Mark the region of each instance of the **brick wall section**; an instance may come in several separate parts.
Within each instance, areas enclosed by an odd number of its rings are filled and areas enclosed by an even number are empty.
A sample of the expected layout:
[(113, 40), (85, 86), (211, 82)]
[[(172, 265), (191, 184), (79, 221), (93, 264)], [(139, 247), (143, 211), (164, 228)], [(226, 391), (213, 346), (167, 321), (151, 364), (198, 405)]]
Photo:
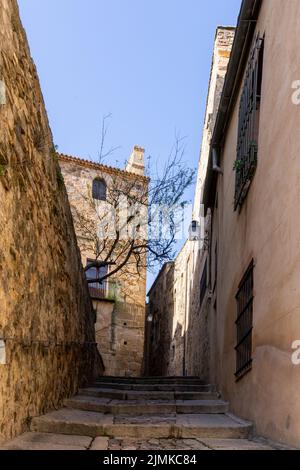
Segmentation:
[(16, 0), (0, 0), (0, 78), (6, 85), (6, 104), (0, 105), (0, 326), (0, 338), (6, 338), (6, 365), (0, 365), (0, 438), (8, 438), (25, 430), (31, 417), (61, 405), (64, 398), (70, 396), (95, 373), (100, 373), (100, 358), (94, 343), (94, 316), (82, 268), (66, 192), (61, 179), (57, 160), (52, 150), (53, 144), (36, 70), (31, 57), (25, 34), (20, 22)]

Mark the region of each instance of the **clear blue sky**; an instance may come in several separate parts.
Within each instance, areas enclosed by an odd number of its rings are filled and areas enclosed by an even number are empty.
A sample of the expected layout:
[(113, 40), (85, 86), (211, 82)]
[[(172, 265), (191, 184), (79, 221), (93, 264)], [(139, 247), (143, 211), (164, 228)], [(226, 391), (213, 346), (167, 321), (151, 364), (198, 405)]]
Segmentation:
[[(173, 142), (176, 129), (187, 138), (186, 160), (190, 166), (197, 167), (215, 30), (218, 25), (235, 25), (240, 8), (241, 0), (128, 0), (19, 0), (21, 15), (28, 37), (33, 57), (37, 66), (55, 143), (61, 152), (96, 160), (100, 144), (100, 132), (102, 115), (112, 113), (107, 146), (121, 146), (116, 155), (107, 160), (107, 164), (116, 165), (116, 159), (121, 166), (135, 144), (145, 147), (147, 155), (163, 160), (168, 154)], [(188, 196), (192, 199), (193, 189)]]

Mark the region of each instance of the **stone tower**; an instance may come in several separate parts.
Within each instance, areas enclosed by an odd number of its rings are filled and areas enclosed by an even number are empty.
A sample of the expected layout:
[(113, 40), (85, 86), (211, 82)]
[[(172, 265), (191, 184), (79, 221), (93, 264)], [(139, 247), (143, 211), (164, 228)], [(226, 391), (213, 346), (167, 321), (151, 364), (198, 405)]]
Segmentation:
[(126, 171), (129, 172), (134, 173), (141, 176), (144, 176), (145, 172), (145, 168), (144, 157), (145, 150), (142, 148), (138, 146), (134, 146), (133, 152), (130, 156), (126, 167)]

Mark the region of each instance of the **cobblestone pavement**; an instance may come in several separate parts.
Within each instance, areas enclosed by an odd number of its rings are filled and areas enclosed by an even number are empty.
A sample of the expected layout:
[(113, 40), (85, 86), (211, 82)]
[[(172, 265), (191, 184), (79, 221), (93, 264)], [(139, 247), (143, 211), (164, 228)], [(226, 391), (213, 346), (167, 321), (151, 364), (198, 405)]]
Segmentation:
[(143, 440), (126, 440), (110, 439), (108, 442), (108, 450), (114, 451), (121, 450), (201, 450), (272, 450), (272, 446), (260, 444), (249, 440), (242, 440), (238, 439), (234, 440), (226, 439), (218, 439), (220, 440), (210, 439), (203, 440), (197, 439), (153, 439), (145, 441)]

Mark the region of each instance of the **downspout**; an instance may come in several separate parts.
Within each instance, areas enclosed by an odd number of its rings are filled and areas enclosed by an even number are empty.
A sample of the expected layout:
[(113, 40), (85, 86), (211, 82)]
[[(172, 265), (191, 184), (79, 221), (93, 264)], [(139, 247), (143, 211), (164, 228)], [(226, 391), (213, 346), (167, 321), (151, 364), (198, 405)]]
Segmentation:
[(220, 166), (219, 165), (219, 158), (217, 149), (214, 146), (212, 149), (212, 167), (213, 171), (223, 175), (223, 172)]

